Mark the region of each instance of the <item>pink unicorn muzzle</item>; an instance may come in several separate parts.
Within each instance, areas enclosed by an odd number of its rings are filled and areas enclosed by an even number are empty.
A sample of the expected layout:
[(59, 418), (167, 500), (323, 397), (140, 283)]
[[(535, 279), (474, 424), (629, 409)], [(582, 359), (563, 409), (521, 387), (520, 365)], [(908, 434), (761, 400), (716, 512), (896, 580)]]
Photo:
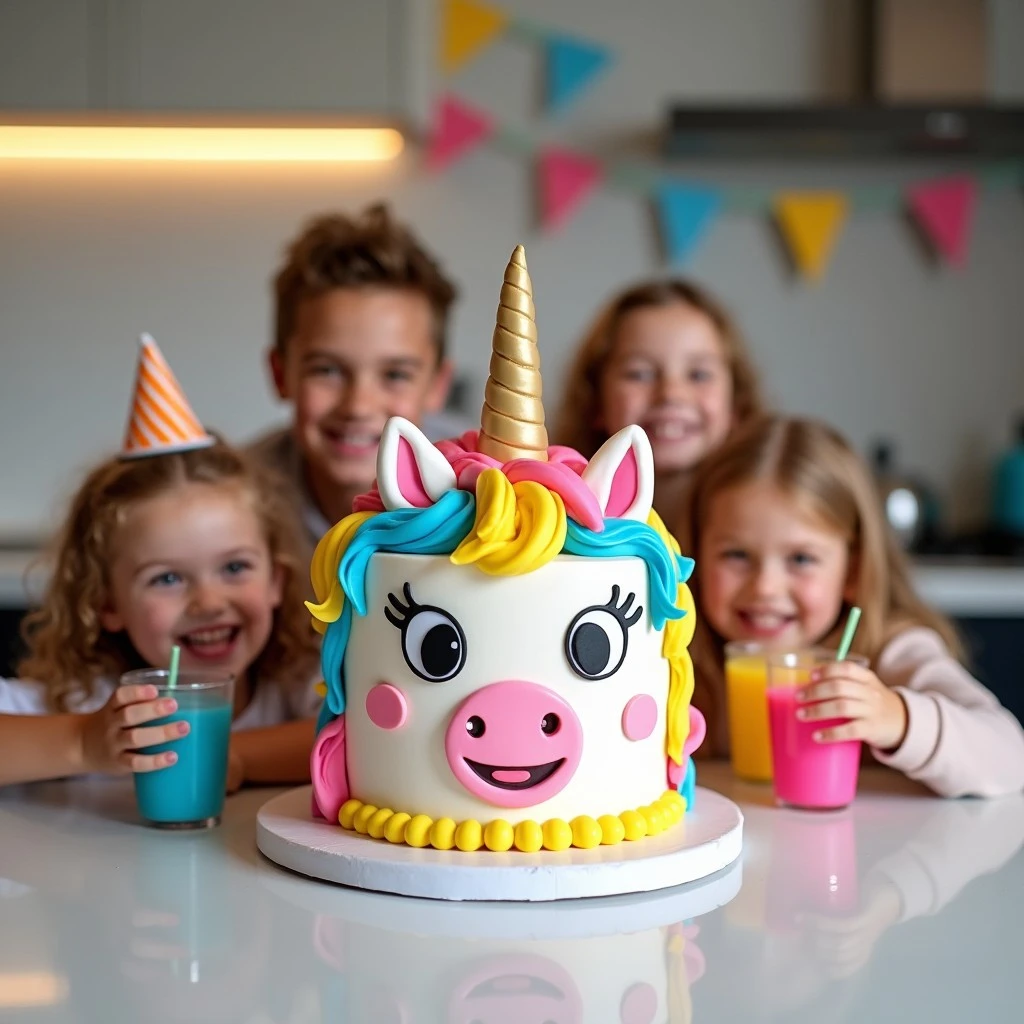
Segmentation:
[(450, 720), (445, 737), (445, 751), (448, 763), (456, 779), (473, 795), (495, 806), (517, 808), (535, 805), (556, 795), (569, 783), (579, 765), (583, 744), (582, 727), (573, 709), (564, 699), (545, 687), (525, 681), (501, 681), (479, 689), (462, 702)]

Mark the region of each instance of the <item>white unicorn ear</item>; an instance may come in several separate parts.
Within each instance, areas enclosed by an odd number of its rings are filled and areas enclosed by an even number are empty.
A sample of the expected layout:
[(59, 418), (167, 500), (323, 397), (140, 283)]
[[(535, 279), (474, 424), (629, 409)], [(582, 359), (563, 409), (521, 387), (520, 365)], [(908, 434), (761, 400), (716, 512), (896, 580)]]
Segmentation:
[(448, 491), (456, 488), (456, 474), (446, 458), (413, 423), (401, 417), (392, 417), (386, 423), (377, 452), (377, 487), (384, 506), (388, 510), (430, 506)]
[(622, 429), (606, 441), (590, 461), (581, 478), (596, 497), (605, 518), (624, 518), (646, 522), (652, 506), (654, 487), (654, 466), (652, 450), (646, 433), (637, 425), (631, 425)]

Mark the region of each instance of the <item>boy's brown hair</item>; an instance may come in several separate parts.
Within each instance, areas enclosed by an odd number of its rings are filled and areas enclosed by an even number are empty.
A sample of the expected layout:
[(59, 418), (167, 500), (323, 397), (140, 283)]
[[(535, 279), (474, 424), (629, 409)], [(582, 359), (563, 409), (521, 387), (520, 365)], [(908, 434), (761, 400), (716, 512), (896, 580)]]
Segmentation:
[(457, 288), (443, 273), (439, 264), (407, 227), (395, 220), (386, 204), (378, 202), (354, 217), (338, 214), (321, 215), (309, 221), (287, 248), (284, 262), (274, 278), (275, 317), (275, 349), (284, 356), (289, 338), (294, 334), (301, 304), (335, 289), (346, 288), (378, 287), (412, 291), (423, 295), (430, 304), (433, 318), (434, 339), (439, 364), (446, 354), (448, 312), (457, 295)]
[(723, 354), (732, 380), (734, 420), (737, 426), (763, 413), (758, 376), (739, 330), (728, 310), (704, 288), (683, 278), (642, 282), (621, 292), (602, 308), (590, 325), (571, 363), (553, 434), (553, 442), (573, 448), (590, 459), (609, 436), (599, 425), (601, 377), (613, 350), (620, 322), (628, 313), (641, 309), (682, 304), (701, 312), (712, 322), (719, 336)]
[(49, 708), (56, 711), (70, 711), (76, 699), (92, 696), (99, 678), (116, 683), (121, 673), (144, 665), (125, 634), (108, 632), (101, 624), (101, 611), (109, 601), (110, 573), (119, 532), (131, 507), (187, 483), (235, 487), (256, 513), (274, 564), (283, 571), (282, 602), (274, 611), (272, 632), (267, 644), (249, 670), (255, 687), (263, 677), (287, 686), (302, 686), (312, 678), (318, 665), (319, 645), (303, 603), (306, 571), (300, 555), (293, 516), (283, 497), (286, 491), (281, 482), (243, 453), (219, 441), (212, 447), (133, 460), (111, 457), (92, 470), (77, 491), (52, 548), (53, 571), (40, 607), (26, 617), (21, 630), (30, 650), (18, 667), (18, 676), (45, 684)]

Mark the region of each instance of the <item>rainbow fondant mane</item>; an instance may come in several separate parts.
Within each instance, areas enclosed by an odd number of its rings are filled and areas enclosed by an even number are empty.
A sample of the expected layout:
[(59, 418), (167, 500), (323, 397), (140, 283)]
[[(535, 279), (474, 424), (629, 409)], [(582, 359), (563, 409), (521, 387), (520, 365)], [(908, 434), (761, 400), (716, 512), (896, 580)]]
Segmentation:
[[(480, 429), (434, 446), (412, 423), (396, 417), (388, 421), (380, 443), (375, 489), (356, 500), (353, 512), (328, 532), (318, 546), (310, 570), (318, 603), (308, 605), (323, 639), (322, 664), (326, 690), (312, 763), (315, 801), (327, 819), (412, 845), (456, 846), (453, 830), (414, 825), (416, 817), (352, 800), (345, 763), (346, 664), (355, 618), (369, 615), (368, 573), (375, 554), (443, 556), (463, 573), (512, 578), (535, 573), (564, 554), (590, 560), (639, 559), (646, 568), (647, 592), (621, 595), (619, 585), (610, 585), (611, 600), (588, 607), (575, 634), (565, 636), (565, 660), (578, 678), (600, 680), (615, 673), (594, 659), (611, 658), (605, 622), (614, 647), (620, 629), (623, 662), (630, 629), (646, 607), (651, 627), (663, 631), (661, 655), (668, 663), (668, 695), (664, 747), (669, 787), (692, 799), (693, 771), (688, 755), (703, 739), (704, 721), (690, 706), (694, 678), (687, 648), (694, 630), (693, 602), (686, 582), (693, 567), (652, 508), (653, 460), (649, 441), (640, 427), (630, 426), (613, 436), (589, 462), (572, 449), (546, 445), (532, 291), (521, 246), (506, 269)], [(454, 679), (474, 641), (445, 609), (421, 606), (407, 581), (389, 594), (380, 614), (400, 630), (409, 669), (422, 681)], [(461, 753), (469, 726), (446, 732), (445, 748), (451, 770), (468, 793), (495, 806), (529, 807), (558, 792), (572, 776), (573, 752), (569, 748), (549, 777), (538, 780), (514, 779), (516, 771), (484, 769)], [(486, 706), (489, 715), (462, 715), (467, 723), (497, 720), (497, 711), (529, 706), (538, 691), (564, 705), (549, 683), (491, 681), (468, 695), (462, 704), (469, 710)], [(366, 694), (366, 710), (381, 729), (401, 728), (408, 720), (410, 696), (389, 681), (380, 681)], [(571, 707), (555, 716), (563, 744), (582, 743)], [(419, 637), (416, 652), (408, 655), (408, 622), (413, 614), (436, 632)], [(667, 805), (653, 809), (640, 834), (655, 831), (675, 813)], [(481, 825), (478, 846), (523, 848), (513, 830), (488, 844)], [(561, 848), (570, 843), (539, 835), (525, 846)]]

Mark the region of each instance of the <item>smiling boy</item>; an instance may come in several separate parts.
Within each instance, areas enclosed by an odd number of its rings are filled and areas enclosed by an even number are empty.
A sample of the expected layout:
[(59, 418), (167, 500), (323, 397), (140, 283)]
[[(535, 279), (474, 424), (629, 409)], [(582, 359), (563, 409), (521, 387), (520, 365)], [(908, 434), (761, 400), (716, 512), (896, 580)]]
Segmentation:
[(395, 221), (385, 204), (376, 204), (354, 217), (327, 214), (310, 221), (289, 247), (274, 280), (275, 337), (267, 359), (277, 395), (294, 406), (293, 423), (254, 442), (253, 453), (287, 477), (311, 549), (327, 529), (350, 512), (353, 498), (371, 487), (374, 478), (377, 447), (386, 420), (399, 415), (417, 424), (443, 407), (452, 375), (445, 353), (448, 314), (457, 290), (409, 229)]

